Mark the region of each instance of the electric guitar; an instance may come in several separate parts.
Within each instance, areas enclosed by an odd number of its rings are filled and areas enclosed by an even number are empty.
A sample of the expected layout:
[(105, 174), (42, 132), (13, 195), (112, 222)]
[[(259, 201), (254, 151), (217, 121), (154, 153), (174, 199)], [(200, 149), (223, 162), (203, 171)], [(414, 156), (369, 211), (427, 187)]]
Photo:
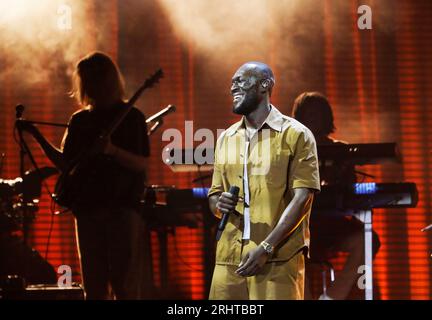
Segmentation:
[[(77, 155), (66, 167), (62, 172), (59, 177), (56, 184), (54, 198), (59, 205), (70, 208), (78, 198), (80, 195), (80, 186), (85, 183), (85, 176), (79, 174), (80, 172), (85, 165), (89, 163), (94, 155), (93, 148), (87, 148)], [(154, 86), (163, 77), (163, 73), (162, 69), (158, 69), (152, 76), (148, 78), (128, 101), (119, 116), (112, 122), (110, 126), (100, 133), (97, 139), (104, 139), (109, 138), (112, 134), (122, 122), (138, 99), (145, 90)], [(92, 144), (95, 145), (96, 141)]]

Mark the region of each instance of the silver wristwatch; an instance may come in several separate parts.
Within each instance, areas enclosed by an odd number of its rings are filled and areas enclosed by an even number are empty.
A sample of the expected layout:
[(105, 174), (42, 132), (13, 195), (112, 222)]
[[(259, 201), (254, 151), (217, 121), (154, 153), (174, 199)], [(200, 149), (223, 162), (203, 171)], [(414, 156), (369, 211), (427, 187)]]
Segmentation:
[(263, 247), (267, 254), (271, 255), (274, 251), (274, 246), (268, 243), (268, 242), (263, 241), (259, 244)]

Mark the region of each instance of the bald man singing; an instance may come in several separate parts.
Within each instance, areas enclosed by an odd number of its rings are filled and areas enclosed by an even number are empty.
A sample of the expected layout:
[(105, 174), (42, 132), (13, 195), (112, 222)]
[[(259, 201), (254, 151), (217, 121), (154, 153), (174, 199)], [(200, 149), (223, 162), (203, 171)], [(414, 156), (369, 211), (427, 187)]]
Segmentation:
[[(241, 120), (230, 127), (220, 136), (216, 144), (214, 168), (212, 183), (208, 196), (211, 210), (220, 219), (224, 214), (228, 214), (228, 222), (217, 244), (216, 261), (210, 292), (210, 299), (238, 300), (257, 299), (304, 299), (304, 262), (309, 246), (309, 219), (314, 193), (320, 190), (320, 184), (316, 144), (312, 132), (295, 119), (284, 115), (269, 101), (275, 84), (275, 80), (272, 70), (266, 64), (258, 62), (248, 62), (240, 67), (235, 73), (232, 79), (231, 93), (233, 97), (233, 112), (242, 116)], [(239, 195), (235, 196), (228, 192), (231, 186), (239, 186)]]

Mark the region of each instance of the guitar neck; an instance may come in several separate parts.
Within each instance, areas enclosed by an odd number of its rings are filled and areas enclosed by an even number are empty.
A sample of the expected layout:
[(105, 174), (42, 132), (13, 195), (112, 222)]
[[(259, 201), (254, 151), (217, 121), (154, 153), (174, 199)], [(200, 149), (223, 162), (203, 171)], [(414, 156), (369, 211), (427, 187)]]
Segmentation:
[(130, 111), (135, 103), (146, 89), (152, 87), (159, 79), (163, 74), (160, 68), (150, 79), (146, 80), (142, 86), (135, 92), (133, 96), (129, 99), (120, 115), (114, 120), (110, 127), (102, 135), (102, 137), (110, 137), (117, 128), (121, 123)]
[[(132, 108), (134, 104), (131, 100), (129, 100), (119, 116), (116, 118), (108, 130), (105, 131), (102, 135), (102, 137), (110, 137), (112, 134), (122, 122)], [(134, 100), (136, 101), (138, 97)]]

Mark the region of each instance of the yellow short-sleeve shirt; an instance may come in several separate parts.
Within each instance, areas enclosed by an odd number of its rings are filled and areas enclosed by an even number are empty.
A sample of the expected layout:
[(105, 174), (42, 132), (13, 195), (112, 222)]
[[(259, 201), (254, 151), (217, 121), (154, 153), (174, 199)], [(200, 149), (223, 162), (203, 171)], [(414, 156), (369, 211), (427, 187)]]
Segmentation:
[[(244, 202), (239, 202), (236, 208), (236, 213), (230, 214), (228, 222), (222, 235), (217, 245), (216, 256), (216, 264), (238, 265), (245, 254), (260, 244), (274, 228), (294, 195), (293, 188), (308, 188), (320, 191), (320, 184), (316, 143), (313, 135), (310, 130), (294, 119), (284, 115), (273, 106), (266, 120), (250, 141), (248, 152), (245, 156), (245, 145), (246, 141), (244, 119), (236, 123), (222, 133), (217, 142), (215, 150), (214, 172), (211, 187), (207, 196), (227, 191), (234, 185), (240, 188), (239, 196), (244, 197), (244, 157), (247, 156), (247, 169), (250, 200), (250, 240), (242, 240), (243, 230), (243, 224)], [(274, 253), (268, 261), (287, 261), (296, 253), (304, 247), (309, 247), (309, 219), (312, 203), (308, 203), (303, 214), (304, 218), (297, 228), (276, 248)]]

